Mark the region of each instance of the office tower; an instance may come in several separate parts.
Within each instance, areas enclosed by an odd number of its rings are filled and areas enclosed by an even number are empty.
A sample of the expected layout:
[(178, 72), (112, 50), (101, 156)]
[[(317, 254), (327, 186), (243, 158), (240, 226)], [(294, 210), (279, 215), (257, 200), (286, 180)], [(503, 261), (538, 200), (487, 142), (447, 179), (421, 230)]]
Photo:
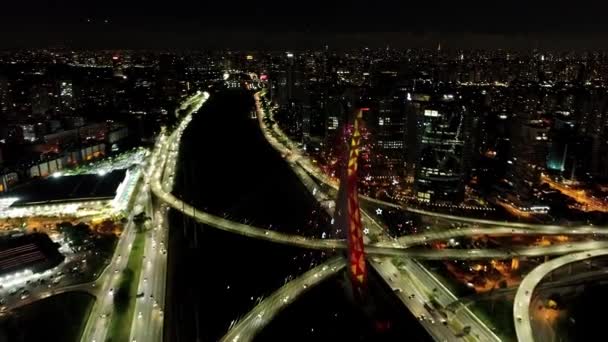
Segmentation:
[(59, 108), (62, 113), (69, 113), (73, 112), (74, 108), (74, 94), (73, 85), (72, 81), (68, 80), (64, 80), (59, 82)]
[(9, 106), (10, 102), (9, 93), (8, 79), (4, 76), (0, 76), (0, 114), (1, 114), (9, 110)]
[(373, 128), (378, 152), (384, 159), (384, 166), (391, 168), (395, 168), (401, 174), (403, 170), (402, 166), (405, 152), (405, 106), (404, 99), (397, 93), (381, 98), (378, 102), (377, 108), (374, 110), (376, 114), (369, 126)]
[(418, 110), (417, 149), (417, 159), (415, 183), (416, 198), (422, 202), (450, 202), (455, 203), (460, 202), (464, 199), (466, 139), (467, 119), (466, 108), (458, 103), (452, 95), (444, 95), (440, 98), (426, 103), (421, 102)]

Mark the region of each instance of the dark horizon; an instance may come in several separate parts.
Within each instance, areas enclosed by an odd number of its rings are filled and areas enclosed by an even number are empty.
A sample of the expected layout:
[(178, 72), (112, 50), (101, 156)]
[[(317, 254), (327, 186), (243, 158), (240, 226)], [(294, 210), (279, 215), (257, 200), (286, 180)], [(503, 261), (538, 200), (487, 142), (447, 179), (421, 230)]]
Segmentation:
[(42, 3), (27, 0), (5, 5), (6, 11), (0, 15), (0, 48), (63, 46), (73, 48), (277, 48), (311, 48), (328, 44), (337, 48), (346, 48), (363, 46), (434, 47), (440, 40), (446, 48), (565, 49), (602, 49), (608, 47), (608, 23), (603, 19), (604, 10), (597, 4), (554, 2), (550, 6), (512, 2), (501, 4), (487, 4), (475, 1), (465, 4), (436, 1), (427, 3), (397, 4), (376, 1), (372, 3), (360, 1), (324, 3), (313, 1), (292, 4), (273, 0), (257, 3), (239, 1), (206, 3), (176, 0), (170, 4), (145, 2), (140, 0), (126, 2), (110, 0), (95, 4), (71, 0), (60, 0)]
[(64, 31), (40, 32), (0, 32), (0, 49), (45, 48), (92, 49), (165, 49), (190, 50), (207, 49), (267, 50), (290, 50), (320, 49), (326, 46), (332, 50), (342, 50), (360, 48), (423, 48), (434, 49), (440, 44), (444, 50), (500, 49), (525, 52), (534, 50), (555, 51), (566, 51), (570, 50), (585, 51), (590, 50), (599, 51), (608, 49), (608, 34), (545, 34), (541, 33), (525, 34), (485, 34), (465, 32), (461, 33), (421, 32), (282, 32), (219, 30), (184, 33), (178, 32), (125, 30), (110, 29), (102, 32), (89, 32), (86, 37), (71, 36), (70, 32)]

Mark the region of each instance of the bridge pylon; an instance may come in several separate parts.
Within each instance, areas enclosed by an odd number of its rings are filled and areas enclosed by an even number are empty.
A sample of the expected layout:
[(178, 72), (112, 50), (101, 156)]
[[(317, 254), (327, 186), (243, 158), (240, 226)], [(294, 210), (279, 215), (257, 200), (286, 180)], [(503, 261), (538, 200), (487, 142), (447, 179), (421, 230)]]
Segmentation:
[(335, 219), (341, 229), (346, 233), (348, 246), (347, 253), (349, 278), (355, 295), (359, 296), (363, 296), (367, 283), (367, 267), (365, 257), (363, 234), (357, 187), (357, 180), (358, 158), (360, 153), (361, 139), (361, 128), (363, 117), (363, 112), (369, 110), (368, 108), (360, 108), (355, 113), (353, 120), (353, 127), (348, 148), (348, 161), (346, 166), (343, 170), (339, 188), (335, 215)]

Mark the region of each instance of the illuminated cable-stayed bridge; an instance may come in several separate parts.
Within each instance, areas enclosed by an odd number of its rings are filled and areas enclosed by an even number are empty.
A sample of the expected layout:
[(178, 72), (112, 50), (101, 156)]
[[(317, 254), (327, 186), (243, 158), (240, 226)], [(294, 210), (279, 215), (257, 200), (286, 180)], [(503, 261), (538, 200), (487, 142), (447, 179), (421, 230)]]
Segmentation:
[[(152, 190), (161, 200), (178, 210), (200, 222), (216, 228), (251, 237), (294, 246), (318, 249), (343, 249), (348, 250), (346, 264), (335, 261), (335, 265), (324, 269), (326, 265), (322, 265), (314, 272), (308, 273), (295, 280), (302, 286), (291, 285), (276, 292), (277, 296), (262, 301), (258, 306), (265, 309), (252, 316), (247, 315), (229, 331), (225, 340), (248, 340), (268, 322), (279, 311), (308, 289), (309, 285), (319, 283), (302, 280), (311, 277), (316, 279), (325, 278), (331, 273), (339, 271), (344, 266), (350, 267), (349, 272), (354, 286), (365, 285), (365, 266), (352, 269), (362, 260), (365, 265), (365, 256), (362, 242), (360, 248), (356, 245), (358, 237), (362, 237), (362, 231), (352, 230), (353, 236), (347, 235), (347, 239), (316, 239), (290, 234), (286, 234), (233, 221), (202, 211), (178, 199), (163, 188), (162, 183), (166, 181), (164, 169), (168, 159), (174, 166), (178, 149), (180, 133), (169, 135), (164, 144), (157, 152), (160, 156), (156, 173), (151, 175)], [(404, 237), (399, 241), (381, 241), (376, 244), (364, 246), (368, 254), (434, 259), (473, 259), (496, 258), (508, 259), (517, 256), (559, 255), (571, 253), (575, 251), (606, 248), (606, 244), (602, 241), (575, 243), (569, 245), (544, 247), (529, 247), (507, 250), (493, 250), (489, 249), (469, 250), (448, 249), (444, 250), (408, 250), (408, 247), (418, 244), (422, 244), (434, 239), (442, 240), (452, 231), (444, 231)], [(358, 206), (346, 200), (359, 197), (355, 188), (350, 193), (355, 195), (349, 197), (349, 191), (343, 191), (345, 200), (338, 199), (336, 207), (347, 213), (344, 217), (349, 219), (363, 216), (355, 210)], [(588, 232), (589, 227), (542, 227), (547, 233), (562, 234), (576, 234), (583, 231)], [(457, 236), (474, 236), (487, 233), (472, 228), (459, 232)], [(519, 234), (526, 231), (533, 232), (534, 228), (525, 226), (511, 229), (511, 234)], [(509, 235), (509, 228), (497, 228), (497, 235)], [(350, 219), (346, 224), (350, 224), (361, 229), (362, 224)], [(352, 257), (353, 245), (358, 254)], [(351, 149), (348, 157), (354, 157)], [(355, 143), (351, 140), (351, 146)], [(339, 222), (337, 215), (335, 220)], [(342, 184), (348, 185), (347, 181)]]

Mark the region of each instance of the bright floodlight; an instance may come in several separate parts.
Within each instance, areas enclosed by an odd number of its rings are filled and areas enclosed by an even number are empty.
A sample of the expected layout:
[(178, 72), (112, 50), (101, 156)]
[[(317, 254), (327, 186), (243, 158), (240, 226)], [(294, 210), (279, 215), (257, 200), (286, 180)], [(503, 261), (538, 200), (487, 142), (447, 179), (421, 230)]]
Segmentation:
[(107, 171), (103, 169), (101, 169), (96, 173), (100, 176), (102, 176), (106, 175)]
[(60, 172), (56, 172), (52, 174), (53, 179), (54, 178), (58, 178), (62, 177), (63, 174)]
[(226, 80), (230, 77), (230, 74), (228, 73), (224, 73), (223, 75), (223, 79)]

